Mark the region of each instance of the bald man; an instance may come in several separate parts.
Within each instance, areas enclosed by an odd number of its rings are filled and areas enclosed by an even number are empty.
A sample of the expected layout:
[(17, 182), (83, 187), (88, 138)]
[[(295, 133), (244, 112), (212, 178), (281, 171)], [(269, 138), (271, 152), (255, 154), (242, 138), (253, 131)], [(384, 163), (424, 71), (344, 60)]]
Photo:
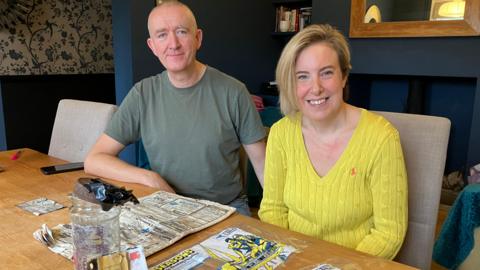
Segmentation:
[[(120, 181), (137, 183), (194, 198), (206, 199), (233, 206), (241, 213), (249, 215), (248, 202), (241, 183), (239, 163), (239, 150), (242, 144), (262, 184), (265, 154), (265, 132), (249, 93), (244, 84), (212, 67), (207, 66), (196, 59), (196, 53), (202, 45), (202, 30), (198, 29), (195, 17), (190, 9), (179, 1), (168, 1), (153, 8), (148, 17), (148, 28), (150, 36), (147, 40), (148, 47), (160, 61), (166, 70), (159, 74), (142, 80), (134, 85), (113, 117), (106, 130), (98, 140), (85, 160), (85, 171), (91, 174)], [(148, 170), (131, 165), (119, 159), (118, 154), (128, 145), (135, 142), (142, 138), (152, 170)]]

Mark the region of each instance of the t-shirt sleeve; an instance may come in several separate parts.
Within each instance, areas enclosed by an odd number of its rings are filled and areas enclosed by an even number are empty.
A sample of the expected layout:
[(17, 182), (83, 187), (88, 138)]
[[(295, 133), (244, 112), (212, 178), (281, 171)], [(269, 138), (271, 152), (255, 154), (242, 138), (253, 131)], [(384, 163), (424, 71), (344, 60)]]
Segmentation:
[(244, 85), (240, 90), (238, 95), (236, 104), (234, 104), (237, 112), (235, 119), (235, 126), (238, 137), (241, 144), (251, 144), (257, 142), (265, 137), (265, 129), (261, 121), (259, 114), (256, 109), (252, 99), (248, 91)]
[(119, 108), (113, 116), (106, 128), (105, 133), (106, 134), (125, 146), (137, 141), (140, 137), (140, 101), (141, 103), (140, 95), (138, 90), (135, 85), (125, 98)]

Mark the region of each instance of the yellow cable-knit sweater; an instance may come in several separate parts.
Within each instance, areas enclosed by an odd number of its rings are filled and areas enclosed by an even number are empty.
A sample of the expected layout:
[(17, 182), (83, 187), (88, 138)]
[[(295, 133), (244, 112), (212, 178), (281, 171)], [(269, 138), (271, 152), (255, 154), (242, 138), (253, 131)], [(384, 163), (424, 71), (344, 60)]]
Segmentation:
[(304, 143), (301, 127), (301, 114), (291, 117), (285, 117), (272, 126), (268, 139), (266, 156), (263, 198), (259, 212), (260, 220), (374, 255), (390, 259), (394, 258), (401, 246), (407, 229), (407, 176), (398, 131), (383, 117), (362, 109), (360, 120), (346, 148), (335, 164), (325, 176), (319, 177), (310, 161)]

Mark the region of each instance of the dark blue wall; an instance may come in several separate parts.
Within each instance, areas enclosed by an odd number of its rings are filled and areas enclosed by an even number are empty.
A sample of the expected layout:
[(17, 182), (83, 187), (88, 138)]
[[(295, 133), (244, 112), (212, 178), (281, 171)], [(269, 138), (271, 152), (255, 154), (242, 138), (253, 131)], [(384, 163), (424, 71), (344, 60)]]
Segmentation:
[[(1, 97), (0, 100), (0, 151), (3, 151), (7, 149), (5, 134), (5, 129), (3, 113), (3, 103)], [(2, 95), (2, 91), (1, 82), (0, 85), (0, 98)]]
[(469, 144), (467, 139), (471, 129), (473, 109), (473, 105), (472, 101), (475, 93), (476, 79), (468, 78), (444, 78), (433, 80), (426, 92), (426, 114), (442, 116), (449, 118), (452, 122), (446, 168), (447, 172), (458, 170), (465, 169)]
[[(146, 1), (139, 1), (133, 5), (133, 1), (112, 1), (112, 21), (113, 25), (112, 29), (113, 35), (114, 59), (115, 71), (116, 99), (116, 103), (120, 104), (130, 89), (133, 85), (133, 69), (132, 64), (133, 60), (132, 56), (133, 50), (133, 44), (137, 43), (132, 37), (132, 10), (138, 5)], [(124, 160), (132, 164), (135, 164), (135, 146), (128, 146), (119, 156)]]

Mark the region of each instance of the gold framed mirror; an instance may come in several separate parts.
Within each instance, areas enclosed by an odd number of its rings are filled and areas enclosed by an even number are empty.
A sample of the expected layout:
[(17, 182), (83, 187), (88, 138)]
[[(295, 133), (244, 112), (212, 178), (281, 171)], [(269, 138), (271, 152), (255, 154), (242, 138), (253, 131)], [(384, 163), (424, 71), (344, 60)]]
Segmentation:
[(366, 5), (366, 0), (351, 0), (350, 30), (349, 35), (352, 38), (361, 38), (384, 37), (388, 38), (395, 37), (425, 37), (458, 36), (476, 36), (480, 35), (480, 0), (466, 0), (463, 20), (436, 20), (414, 21), (385, 22), (373, 23), (364, 23), (367, 8)]

